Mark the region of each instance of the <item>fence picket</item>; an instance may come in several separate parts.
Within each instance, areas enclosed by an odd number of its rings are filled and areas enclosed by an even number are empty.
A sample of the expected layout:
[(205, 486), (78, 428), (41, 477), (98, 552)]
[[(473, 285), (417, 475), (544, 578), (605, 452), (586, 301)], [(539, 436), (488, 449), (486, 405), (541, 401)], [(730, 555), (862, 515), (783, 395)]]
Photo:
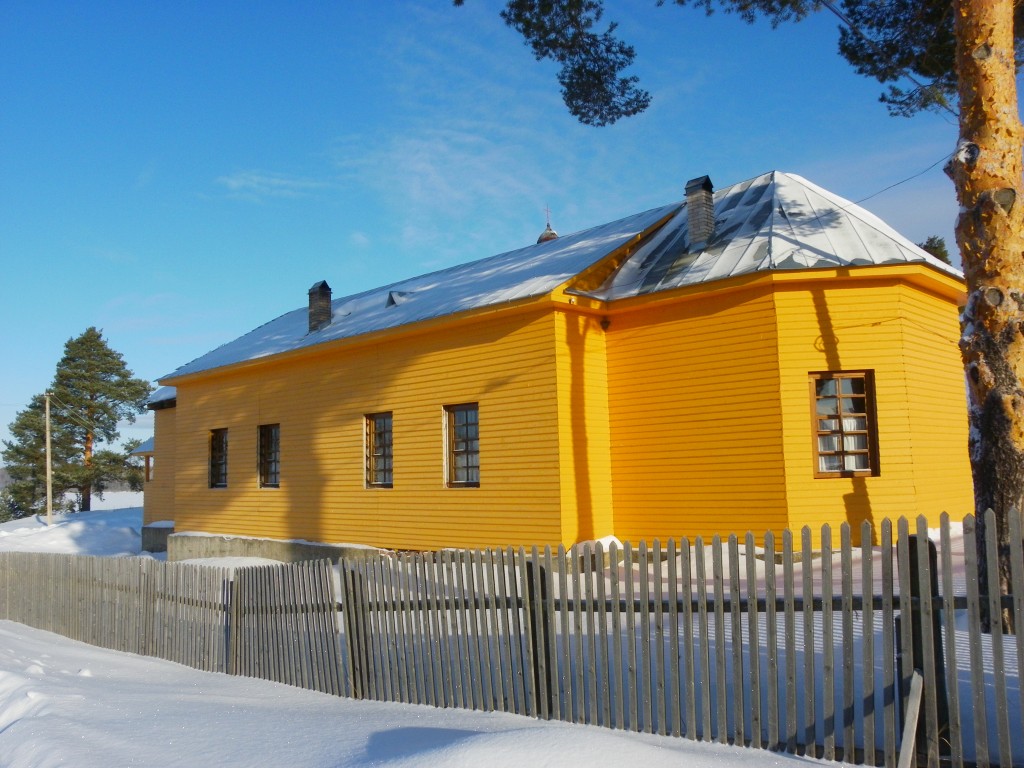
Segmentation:
[(684, 684), (683, 694), (684, 704), (685, 734), (688, 739), (697, 740), (696, 717), (696, 699), (695, 690), (696, 668), (694, 653), (693, 630), (691, 548), (688, 538), (683, 537), (679, 543), (681, 582), (679, 592), (682, 599), (683, 619), (682, 659), (683, 663), (682, 673)]
[(680, 662), (679, 600), (680, 596), (678, 567), (679, 563), (679, 554), (676, 540), (670, 537), (666, 554), (668, 566), (667, 590), (669, 617), (668, 637), (674, 644), (670, 646), (668, 655), (669, 669), (668, 701), (667, 705), (669, 721), (668, 732), (673, 736), (680, 737), (682, 720), (681, 709)]
[[(776, 554), (776, 543), (774, 533), (769, 530), (764, 535), (765, 591), (766, 610), (765, 617), (765, 633), (768, 671), (767, 676), (767, 737), (765, 742), (753, 745), (773, 750), (780, 750), (779, 703), (779, 677), (777, 604), (776, 573), (777, 569)], [(752, 639), (751, 642), (758, 655), (761, 642)], [(755, 731), (754, 737), (759, 739), (759, 734)]]
[(816, 730), (815, 681), (814, 607), (813, 602), (814, 595), (813, 582), (813, 553), (810, 528), (806, 526), (802, 529), (802, 548), (801, 559), (803, 612), (804, 690), (803, 702), (804, 720), (804, 751), (813, 757), (818, 757)]
[(730, 639), (732, 663), (732, 682), (729, 689), (732, 695), (732, 705), (733, 724), (731, 740), (734, 744), (744, 745), (744, 714), (745, 710), (744, 695), (745, 690), (743, 658), (741, 601), (738, 540), (734, 533), (728, 537), (729, 588)]
[(847, 523), (843, 523), (840, 528), (841, 570), (841, 614), (843, 643), (842, 647), (843, 683), (843, 711), (842, 754), (845, 761), (853, 761), (855, 752), (855, 715), (854, 672), (855, 664), (853, 630), (853, 576), (851, 530)]
[(701, 740), (712, 741), (712, 728), (711, 724), (712, 704), (711, 700), (709, 630), (707, 603), (706, 554), (702, 537), (697, 537), (695, 541), (696, 571), (698, 595), (698, 615), (699, 655), (695, 666), (699, 668), (699, 675), (701, 683), (700, 704), (702, 728), (700, 734)]
[(637, 668), (637, 648), (634, 601), (636, 596), (633, 574), (632, 546), (627, 542), (625, 546), (624, 559), (624, 586), (626, 608), (625, 617), (625, 635), (627, 639), (626, 695), (628, 699), (629, 729), (635, 731), (640, 731), (640, 707), (638, 703)]
[[(987, 570), (989, 613), (991, 620), (991, 652), (996, 700), (1005, 703), (1007, 690), (1004, 671), (1001, 593), (998, 569), (999, 565), (999, 548), (995, 516), (992, 509), (985, 511), (985, 545), (987, 556)], [(1008, 766), (1012, 764), (1007, 707), (996, 707), (995, 713), (1000, 765)]]
[(477, 633), (478, 656), (480, 663), (481, 708), (485, 711), (493, 711), (495, 699), (492, 680), (491, 637), (488, 625), (488, 594), (483, 565), (484, 556), (482, 552), (470, 552), (470, 563), (473, 569), (473, 607)]
[(613, 661), (609, 657), (609, 642), (608, 629), (606, 572), (608, 568), (608, 554), (605, 550), (602, 543), (598, 541), (595, 548), (595, 558), (599, 566), (596, 577), (597, 581), (597, 619), (600, 630), (597, 634), (597, 640), (599, 653), (598, 666), (601, 680), (600, 687), (600, 724), (606, 727), (611, 727), (610, 718), (610, 701), (611, 691), (609, 679), (610, 671)]
[(894, 590), (892, 543), (892, 529), (890, 521), (882, 520), (880, 542), (882, 575), (881, 583), (882, 591), (882, 637), (883, 687), (884, 765), (888, 768), (895, 768), (897, 763), (896, 742), (896, 711), (898, 700), (895, 661)]
[(638, 559), (640, 582), (639, 607), (640, 605), (640, 654), (641, 658), (637, 676), (638, 696), (640, 704), (640, 720), (643, 732), (653, 733), (653, 707), (650, 640), (651, 632), (650, 620), (651, 614), (649, 607), (651, 599), (649, 550), (645, 541), (641, 541), (638, 550)]
[(968, 624), (970, 655), (970, 667), (975, 745), (975, 762), (980, 765), (989, 765), (987, 714), (985, 706), (985, 696), (983, 658), (983, 651), (981, 645), (981, 625), (979, 583), (976, 531), (974, 517), (969, 515), (963, 522), (965, 561), (965, 579), (968, 598)]
[(786, 752), (796, 753), (798, 741), (797, 675), (795, 589), (793, 538), (791, 531), (785, 530), (782, 537), (783, 555), (784, 628), (786, 640), (785, 685), (786, 713), (785, 720)]
[(595, 612), (596, 589), (594, 583), (595, 579), (601, 578), (599, 566), (598, 555), (590, 543), (584, 543), (584, 550), (585, 583), (584, 598), (586, 605), (586, 620), (587, 654), (588, 664), (587, 669), (588, 685), (587, 692), (589, 704), (587, 722), (596, 725), (599, 721), (598, 713), (599, 705), (598, 698), (599, 692), (598, 681), (597, 644), (598, 629), (596, 624), (597, 618)]
[(581, 582), (583, 577), (581, 573), (582, 569), (582, 560), (579, 548), (575, 547), (571, 551), (572, 562), (570, 567), (571, 571), (572, 639), (572, 659), (570, 668), (573, 672), (572, 677), (572, 699), (575, 703), (575, 708), (573, 722), (580, 723), (585, 723), (584, 652), (584, 639), (583, 628), (584, 614)]
[(823, 756), (826, 761), (834, 761), (836, 756), (835, 677), (834, 651), (835, 649), (832, 595), (833, 597), (831, 527), (826, 524), (821, 527), (821, 556), (820, 561), (821, 583), (823, 659), (822, 666), (822, 699), (824, 735), (823, 746), (824, 752)]
[(715, 691), (717, 719), (715, 724), (718, 743), (728, 744), (727, 709), (727, 689), (724, 609), (725, 611), (722, 541), (720, 536), (715, 535), (712, 540), (712, 575), (715, 599), (713, 609), (715, 636)]
[(1011, 590), (1013, 597), (1014, 628), (1018, 675), (1018, 689), (1019, 703), (1022, 721), (1024, 721), (1024, 685), (1020, 685), (1020, 677), (1024, 669), (1024, 642), (1020, 642), (1024, 636), (1024, 545), (1022, 545), (1022, 527), (1020, 517), (1016, 510), (1011, 508), (1009, 524), (1011, 576)]
[[(757, 604), (758, 592), (757, 588), (755, 546), (753, 533), (747, 532), (744, 542), (746, 588), (749, 668), (750, 686), (750, 720), (749, 743), (754, 748), (762, 749), (761, 698), (760, 637)], [(738, 697), (742, 700), (743, 685), (738, 689)], [(767, 566), (767, 551), (765, 554)]]
[(863, 730), (863, 752), (865, 765), (873, 766), (877, 765), (876, 744), (876, 717), (878, 709), (875, 705), (875, 666), (874, 601), (868, 597), (873, 594), (874, 574), (874, 562), (872, 540), (873, 529), (869, 520), (862, 523), (860, 532), (861, 540), (860, 550), (861, 558), (861, 593), (863, 597), (862, 614), (862, 644), (861, 667), (862, 691), (861, 701)]
[(918, 611), (915, 615), (920, 619), (919, 635), (921, 639), (922, 653), (918, 663), (923, 672), (925, 690), (929, 692), (924, 699), (924, 720), (925, 748), (930, 764), (938, 763), (939, 756), (939, 698), (942, 694), (937, 678), (937, 666), (940, 660), (936, 658), (932, 602), (933, 592), (931, 558), (926, 519), (922, 516), (917, 518), (917, 535), (916, 539), (919, 574), (918, 582), (919, 604)]
[[(941, 554), (940, 562), (943, 614), (946, 682), (949, 710), (952, 715), (948, 723), (948, 741), (950, 756), (950, 763), (953, 768), (963, 768), (964, 762), (962, 747), (961, 716), (958, 677), (956, 638), (955, 595), (953, 583), (953, 557), (950, 530), (950, 520), (948, 514), (942, 513), (940, 527)], [(1018, 652), (1024, 652), (1024, 645), (1018, 644)], [(1018, 619), (1024, 620), (1024, 616), (1017, 612)], [(1017, 669), (1024, 670), (1024, 664), (1020, 664)], [(1019, 551), (1020, 542), (1016, 544)], [(1024, 696), (1024, 687), (1021, 692)]]
[[(512, 679), (513, 697), (515, 704), (513, 711), (519, 714), (527, 714), (526, 693), (524, 645), (522, 641), (523, 636), (518, 605), (518, 591), (515, 568), (514, 550), (510, 547), (503, 553), (503, 575), (502, 584), (507, 584), (507, 597), (510, 607), (509, 611), (512, 621), (512, 633), (513, 642), (509, 645), (512, 652)], [(506, 597), (503, 591), (502, 598)]]

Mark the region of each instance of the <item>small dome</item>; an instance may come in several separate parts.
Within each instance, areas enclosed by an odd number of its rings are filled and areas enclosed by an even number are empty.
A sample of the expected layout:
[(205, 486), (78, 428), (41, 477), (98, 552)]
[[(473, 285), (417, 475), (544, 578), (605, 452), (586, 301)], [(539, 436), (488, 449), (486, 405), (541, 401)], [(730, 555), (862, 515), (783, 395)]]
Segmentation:
[(546, 228), (540, 235), (537, 240), (538, 244), (551, 241), (559, 237), (557, 233), (552, 228), (550, 222), (548, 222)]

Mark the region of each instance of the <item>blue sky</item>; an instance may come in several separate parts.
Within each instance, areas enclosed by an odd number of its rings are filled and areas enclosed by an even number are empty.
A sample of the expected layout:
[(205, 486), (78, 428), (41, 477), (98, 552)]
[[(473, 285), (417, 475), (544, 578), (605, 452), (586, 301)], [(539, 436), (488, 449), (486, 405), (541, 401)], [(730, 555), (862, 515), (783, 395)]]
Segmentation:
[[(957, 204), (940, 162), (955, 146), (956, 126), (951, 116), (889, 117), (877, 98), (880, 86), (855, 74), (836, 52), (837, 22), (829, 15), (782, 27), (651, 3), (608, 3), (608, 15), (639, 51), (635, 72), (655, 99), (647, 113), (601, 130), (579, 125), (565, 112), (551, 63), (539, 64), (497, 14), (501, 3), (476, 0), (454, 9), (447, 0), (370, 2), (174, 2), (92, 0), (88, 3), (6, 0), (0, 8), (0, 316), (3, 326), (0, 377), (0, 440), (18, 411), (50, 383), (65, 341), (97, 325), (137, 375), (151, 380), (305, 302), (309, 286), (326, 278), (336, 297), (530, 244), (545, 226), (545, 207), (563, 234), (681, 199), (686, 180), (706, 173), (721, 187), (776, 169), (792, 172), (858, 202), (935, 164), (930, 171), (863, 204), (913, 240), (942, 234), (951, 246)], [(152, 428), (146, 419), (123, 435), (146, 437)]]

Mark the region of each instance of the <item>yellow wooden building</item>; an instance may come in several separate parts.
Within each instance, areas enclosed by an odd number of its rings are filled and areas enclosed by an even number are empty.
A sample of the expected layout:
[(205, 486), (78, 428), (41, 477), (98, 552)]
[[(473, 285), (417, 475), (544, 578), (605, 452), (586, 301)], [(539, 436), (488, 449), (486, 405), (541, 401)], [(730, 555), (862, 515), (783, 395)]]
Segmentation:
[(871, 214), (791, 173), (773, 172), (715, 192), (706, 176), (687, 184), (686, 200), (564, 237), (547, 231), (536, 245), (344, 298), (333, 298), (326, 281), (313, 286), (304, 305), (166, 375), (150, 406), (155, 412), (154, 464), (146, 489), (145, 522), (174, 520), (175, 531), (242, 537), (351, 543), (405, 549), (579, 542), (611, 535), (630, 541), (814, 526), (909, 516), (963, 515), (973, 510), (963, 376), (958, 350), (958, 306), (965, 290), (959, 273), (916, 247)]

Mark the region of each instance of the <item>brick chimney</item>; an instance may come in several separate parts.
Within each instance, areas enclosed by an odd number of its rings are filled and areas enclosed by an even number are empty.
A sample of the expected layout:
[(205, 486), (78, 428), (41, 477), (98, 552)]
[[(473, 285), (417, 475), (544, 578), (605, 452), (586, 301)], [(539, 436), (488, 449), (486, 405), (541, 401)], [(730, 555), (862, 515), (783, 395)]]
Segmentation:
[(322, 280), (316, 283), (309, 289), (308, 329), (310, 333), (317, 331), (329, 324), (331, 320), (332, 312), (331, 306), (332, 292), (327, 282)]
[(713, 184), (707, 175), (690, 180), (686, 185), (685, 190), (688, 215), (689, 251), (693, 253), (704, 249), (714, 232)]

